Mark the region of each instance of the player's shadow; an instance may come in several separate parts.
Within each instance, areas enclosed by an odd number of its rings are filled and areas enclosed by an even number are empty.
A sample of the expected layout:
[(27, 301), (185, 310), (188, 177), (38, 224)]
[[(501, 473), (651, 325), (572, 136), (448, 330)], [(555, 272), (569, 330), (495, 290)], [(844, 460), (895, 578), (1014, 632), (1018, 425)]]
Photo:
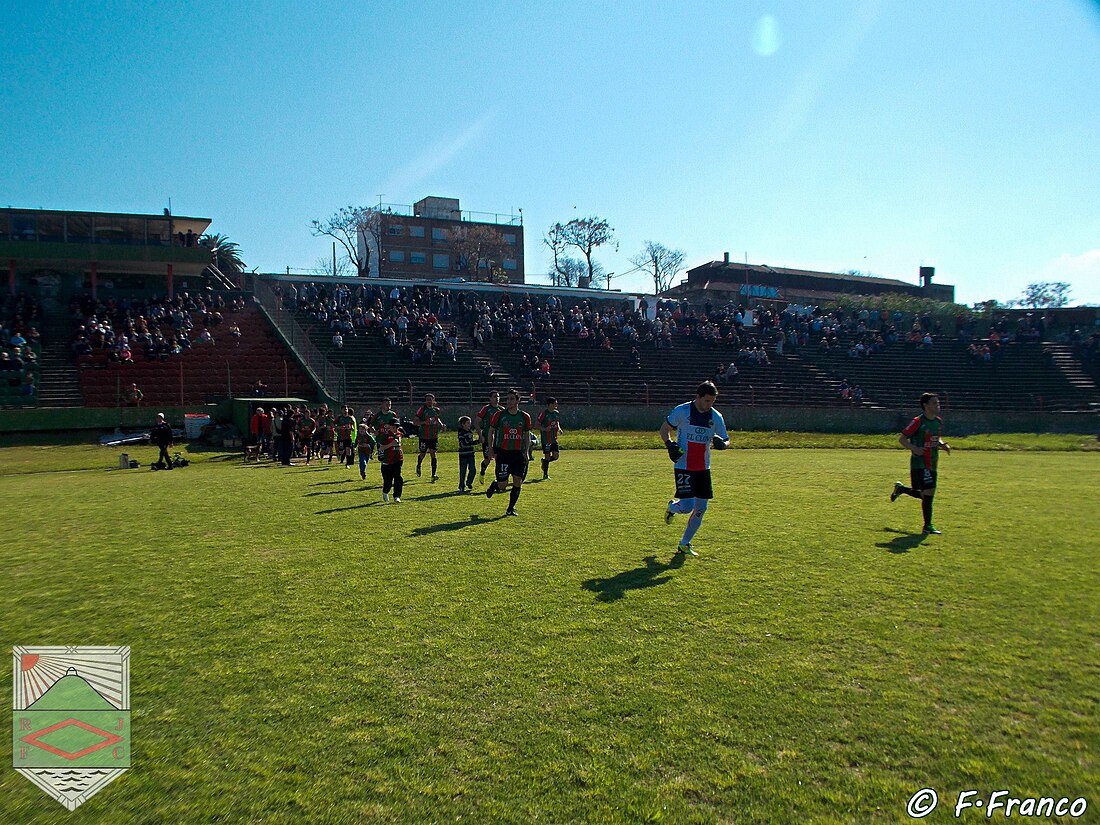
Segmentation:
[(610, 578), (595, 578), (584, 581), (581, 588), (597, 593), (597, 601), (610, 602), (622, 599), (628, 591), (648, 588), (663, 584), (671, 580), (671, 576), (660, 575), (671, 570), (678, 569), (684, 565), (685, 555), (677, 553), (667, 564), (658, 562), (655, 555), (646, 556), (643, 566), (621, 572)]
[(376, 506), (381, 506), (382, 502), (376, 501), (370, 501), (351, 506), (334, 508), (325, 510), (317, 511), (317, 515), (329, 514)]
[(347, 488), (328, 491), (315, 491), (303, 493), (303, 497), (314, 497), (319, 496), (342, 495), (351, 493), (368, 491), (379, 485), (369, 485), (356, 488)]
[(906, 553), (923, 543), (927, 535), (922, 532), (916, 533), (912, 533), (887, 527), (883, 528), (883, 532), (897, 534), (896, 537), (887, 542), (882, 542), (876, 543), (876, 547), (885, 549), (894, 554), (901, 554)]
[(445, 532), (463, 529), (474, 525), (490, 523), (496, 521), (503, 520), (506, 516), (502, 514), (498, 516), (490, 518), (485, 518), (473, 513), (468, 519), (446, 523), (434, 524), (414, 529), (409, 533), (410, 537), (419, 537), (439, 532)]
[(415, 501), (427, 501), (444, 498), (449, 498), (459, 496), (465, 496), (465, 493), (461, 493), (456, 490), (449, 490), (449, 491), (416, 497)]
[(348, 478), (338, 480), (318, 482), (314, 483), (309, 486), (322, 486), (337, 485), (351, 483), (354, 479)]

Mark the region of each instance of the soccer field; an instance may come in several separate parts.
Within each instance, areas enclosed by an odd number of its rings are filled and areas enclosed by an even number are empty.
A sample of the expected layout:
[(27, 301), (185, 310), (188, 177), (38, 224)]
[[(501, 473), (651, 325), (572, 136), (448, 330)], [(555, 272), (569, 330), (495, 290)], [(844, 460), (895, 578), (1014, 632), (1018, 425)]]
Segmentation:
[[(922, 538), (918, 502), (886, 499), (894, 480), (907, 478), (907, 455), (899, 449), (733, 450), (714, 456), (715, 498), (694, 543), (702, 557), (673, 559), (684, 520), (663, 524), (673, 473), (664, 450), (565, 451), (545, 483), (534, 466), (513, 518), (502, 518), (507, 498), (457, 494), (457, 456), (441, 454), (442, 481), (414, 478), (415, 455), (406, 460), (404, 502), (382, 506), (377, 463), (366, 478), (338, 466), (284, 468), (198, 454), (192, 466), (172, 472), (85, 470), (0, 475), (9, 526), (0, 553), (5, 574), (0, 614), (5, 645), (130, 645), (134, 768), (71, 814), (9, 768), (0, 774), (0, 822), (710, 822), (907, 822), (906, 803), (921, 788), (937, 789), (942, 805), (926, 822), (956, 821), (949, 810), (962, 790), (1088, 799), (1088, 822), (1100, 806), (1100, 454), (963, 451), (942, 459), (935, 520), (944, 535)], [(25, 447), (0, 450), (8, 467), (32, 469), (40, 452)]]

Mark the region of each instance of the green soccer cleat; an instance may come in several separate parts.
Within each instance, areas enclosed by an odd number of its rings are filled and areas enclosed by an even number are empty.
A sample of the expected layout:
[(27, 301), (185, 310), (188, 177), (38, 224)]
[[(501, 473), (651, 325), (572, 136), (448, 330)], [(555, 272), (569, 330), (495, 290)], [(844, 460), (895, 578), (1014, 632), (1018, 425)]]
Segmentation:
[(929, 524), (924, 526), (923, 532), (928, 535), (939, 535), (943, 533), (937, 529), (933, 525)]
[(690, 544), (682, 544), (678, 546), (676, 553), (678, 555), (689, 555), (697, 557), (700, 556), (698, 552), (694, 550)]
[(892, 504), (900, 496), (904, 485), (900, 482), (895, 482), (894, 488), (889, 497)]

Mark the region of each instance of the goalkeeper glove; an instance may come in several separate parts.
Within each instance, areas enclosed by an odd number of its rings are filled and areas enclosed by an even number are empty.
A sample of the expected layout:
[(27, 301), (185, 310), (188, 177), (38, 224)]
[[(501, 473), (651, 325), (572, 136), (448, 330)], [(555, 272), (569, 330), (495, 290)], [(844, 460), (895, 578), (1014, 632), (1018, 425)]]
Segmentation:
[(670, 459), (674, 462), (678, 461), (682, 456), (683, 452), (679, 447), (677, 443), (670, 441), (666, 441), (665, 445), (669, 455)]
[(729, 445), (727, 441), (716, 435), (712, 438), (712, 448), (718, 450), (723, 450), (727, 449)]

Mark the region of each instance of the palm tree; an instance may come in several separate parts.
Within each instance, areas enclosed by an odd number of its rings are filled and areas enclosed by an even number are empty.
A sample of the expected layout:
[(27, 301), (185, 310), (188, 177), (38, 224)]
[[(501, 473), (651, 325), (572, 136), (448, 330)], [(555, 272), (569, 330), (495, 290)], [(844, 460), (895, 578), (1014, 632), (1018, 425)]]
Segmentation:
[(227, 236), (220, 234), (204, 234), (199, 241), (199, 245), (208, 249), (213, 257), (213, 264), (224, 274), (234, 276), (242, 274), (246, 268), (241, 256), (238, 244), (229, 240)]

